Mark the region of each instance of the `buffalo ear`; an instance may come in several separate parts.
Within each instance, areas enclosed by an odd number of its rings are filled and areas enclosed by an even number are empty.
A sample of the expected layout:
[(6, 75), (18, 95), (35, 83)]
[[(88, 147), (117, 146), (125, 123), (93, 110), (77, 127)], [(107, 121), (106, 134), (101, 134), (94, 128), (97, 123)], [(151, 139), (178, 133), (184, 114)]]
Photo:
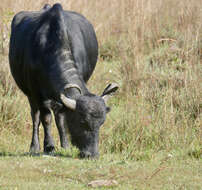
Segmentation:
[(111, 95), (115, 92), (116, 92), (119, 87), (118, 86), (116, 83), (112, 83), (108, 85), (104, 90), (101, 96), (104, 100), (105, 102), (106, 104), (107, 102), (107, 101), (110, 96)]
[(117, 84), (115, 83), (110, 83), (104, 90), (102, 94), (102, 97), (106, 95), (109, 95), (113, 93), (119, 88)]

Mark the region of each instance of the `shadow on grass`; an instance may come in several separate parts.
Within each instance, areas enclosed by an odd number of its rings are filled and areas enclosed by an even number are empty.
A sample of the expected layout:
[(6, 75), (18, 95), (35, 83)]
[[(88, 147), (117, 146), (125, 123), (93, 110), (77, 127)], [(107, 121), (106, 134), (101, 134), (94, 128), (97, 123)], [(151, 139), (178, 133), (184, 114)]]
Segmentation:
[(39, 153), (32, 153), (28, 152), (22, 153), (16, 153), (8, 152), (2, 151), (4, 152), (0, 152), (0, 157), (58, 157), (71, 158), (75, 158), (75, 156), (71, 155), (72, 154), (58, 152), (46, 153), (41, 152)]

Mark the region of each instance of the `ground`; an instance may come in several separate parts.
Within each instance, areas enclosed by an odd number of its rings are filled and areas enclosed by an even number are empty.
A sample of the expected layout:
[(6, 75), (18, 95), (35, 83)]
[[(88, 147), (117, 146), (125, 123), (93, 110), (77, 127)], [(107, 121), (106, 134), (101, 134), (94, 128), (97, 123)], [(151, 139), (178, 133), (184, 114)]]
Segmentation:
[[(131, 190), (138, 189), (136, 190), (149, 189), (182, 189), (199, 190), (202, 186), (202, 160), (199, 160), (187, 158), (182, 159), (181, 157), (173, 155), (166, 155), (166, 153), (159, 152), (154, 158), (149, 161), (133, 161), (121, 159), (120, 155), (103, 155), (99, 160), (82, 160), (77, 158), (74, 154), (74, 152), (68, 151), (68, 153), (59, 151), (54, 154), (56, 155), (31, 155), (23, 153), (17, 153), (13, 154), (9, 153), (1, 153), (0, 158), (0, 190), (13, 189), (18, 190), (29, 189), (48, 189), (52, 190), (67, 189), (75, 190), (82, 189), (104, 189)], [(88, 186), (88, 183), (95, 180), (101, 180), (99, 179), (114, 180), (119, 184), (117, 185), (104, 187), (94, 188)]]

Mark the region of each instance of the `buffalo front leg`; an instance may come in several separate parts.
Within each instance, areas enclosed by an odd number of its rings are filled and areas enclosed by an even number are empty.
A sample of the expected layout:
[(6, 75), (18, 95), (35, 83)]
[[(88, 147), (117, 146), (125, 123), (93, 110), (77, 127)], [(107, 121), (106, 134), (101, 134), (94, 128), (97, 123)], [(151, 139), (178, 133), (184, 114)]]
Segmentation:
[(66, 119), (65, 121), (65, 113), (61, 111), (54, 111), (56, 126), (57, 126), (60, 138), (61, 147), (65, 149), (68, 147), (68, 144), (66, 131), (65, 125), (66, 127), (65, 123)]
[(49, 153), (53, 151), (54, 151), (55, 148), (53, 139), (51, 133), (51, 126), (52, 116), (50, 110), (46, 108), (41, 108), (40, 111), (41, 115), (40, 113), (40, 119), (42, 123), (44, 130), (44, 152)]
[(32, 140), (30, 147), (30, 152), (35, 153), (39, 152), (40, 150), (39, 136), (39, 132), (40, 118), (40, 111), (36, 109), (32, 108), (31, 109), (31, 113), (33, 124)]

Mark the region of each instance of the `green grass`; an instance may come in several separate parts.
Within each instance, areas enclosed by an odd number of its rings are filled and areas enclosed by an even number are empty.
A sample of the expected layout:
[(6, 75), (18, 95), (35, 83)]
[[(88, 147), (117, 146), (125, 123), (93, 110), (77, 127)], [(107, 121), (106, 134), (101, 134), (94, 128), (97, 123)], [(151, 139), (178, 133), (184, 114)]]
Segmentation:
[[(74, 157), (74, 153), (69, 152), (63, 157), (60, 153), (55, 156), (47, 156), (43, 155), (35, 156), (24, 155), (23, 153), (0, 155), (0, 189), (4, 190), (9, 189), (54, 189), (118, 189), (116, 190), (148, 189), (201, 189), (202, 185), (202, 160), (188, 159), (181, 159), (176, 156), (166, 155), (166, 153), (160, 153), (154, 157), (149, 161), (129, 161), (124, 159), (120, 159), (120, 155), (109, 154), (101, 156), (100, 160), (81, 160)], [(88, 183), (94, 180), (101, 180), (99, 179), (112, 180), (117, 180), (118, 185), (110, 187), (104, 187), (94, 188), (88, 187)]]

